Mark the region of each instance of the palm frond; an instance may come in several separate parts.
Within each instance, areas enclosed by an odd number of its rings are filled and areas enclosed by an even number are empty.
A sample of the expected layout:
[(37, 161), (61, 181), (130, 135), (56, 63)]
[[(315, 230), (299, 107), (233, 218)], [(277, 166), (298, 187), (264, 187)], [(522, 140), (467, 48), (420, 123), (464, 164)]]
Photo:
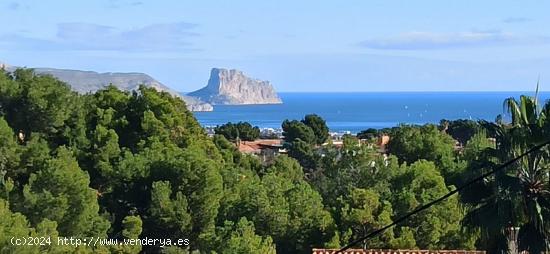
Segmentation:
[(540, 74), (537, 80), (537, 82), (535, 94), (535, 104), (539, 103), (538, 102), (539, 87), (540, 81)]
[(512, 124), (516, 125), (517, 123), (518, 125), (521, 118), (521, 110), (518, 102), (515, 98), (511, 97), (510, 97), (506, 99), (505, 98), (503, 105), (503, 110), (509, 114), (511, 116), (512, 120)]

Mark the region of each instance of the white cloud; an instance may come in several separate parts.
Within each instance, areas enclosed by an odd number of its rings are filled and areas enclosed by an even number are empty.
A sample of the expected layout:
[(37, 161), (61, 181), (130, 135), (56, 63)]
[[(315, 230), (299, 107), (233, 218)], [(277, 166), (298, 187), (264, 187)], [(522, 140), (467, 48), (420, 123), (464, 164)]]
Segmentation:
[(510, 17), (503, 19), (503, 22), (506, 23), (523, 23), (532, 21), (532, 19), (524, 17)]
[(85, 23), (64, 23), (58, 24), (56, 34), (51, 38), (38, 38), (15, 34), (4, 35), (0, 36), (0, 45), (7, 47), (18, 49), (66, 50), (77, 50), (132, 51), (142, 51), (161, 52), (175, 50), (191, 50), (192, 47), (191, 38), (200, 35), (193, 29), (198, 25), (185, 22), (180, 22), (176, 23), (155, 24), (133, 29), (121, 29), (109, 26)]
[(7, 3), (6, 8), (9, 10), (14, 11), (27, 10), (31, 8), (28, 5), (24, 4), (14, 1), (15, 2), (11, 2)]
[(416, 32), (410, 32), (401, 34), (393, 37), (369, 39), (359, 43), (360, 46), (368, 48), (388, 50), (423, 50), (449, 48), (461, 48), (470, 47), (493, 46), (539, 43), (549, 43), (550, 39), (547, 37), (527, 38), (518, 36), (513, 34), (499, 31), (474, 31), (472, 32), (448, 33)]
[(107, 3), (107, 7), (110, 8), (118, 9), (119, 8), (132, 7), (141, 5), (145, 4), (141, 1), (127, 0), (108, 0)]

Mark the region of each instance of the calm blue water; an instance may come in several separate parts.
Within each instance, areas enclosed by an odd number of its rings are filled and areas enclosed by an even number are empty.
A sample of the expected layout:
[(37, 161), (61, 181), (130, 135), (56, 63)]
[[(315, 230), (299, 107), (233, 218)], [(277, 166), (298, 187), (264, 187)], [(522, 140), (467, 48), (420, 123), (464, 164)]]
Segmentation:
[[(213, 112), (195, 112), (195, 116), (203, 126), (213, 126), (230, 122), (247, 121), (254, 125), (261, 127), (280, 128), (282, 121), (286, 119), (302, 119), (304, 115), (312, 113), (318, 114), (326, 120), (330, 129), (335, 132), (346, 131), (356, 132), (369, 128), (377, 128), (392, 127), (402, 123), (422, 124), (427, 123), (437, 123), (442, 119), (477, 119), (494, 120), (499, 113), (505, 115), (503, 111), (503, 100), (511, 96), (518, 97), (522, 94), (533, 95), (534, 92), (377, 92), (375, 93), (279, 93), (284, 103), (279, 105), (219, 105), (215, 107)], [(544, 101), (550, 97), (550, 92), (544, 92), (539, 94), (540, 101)]]

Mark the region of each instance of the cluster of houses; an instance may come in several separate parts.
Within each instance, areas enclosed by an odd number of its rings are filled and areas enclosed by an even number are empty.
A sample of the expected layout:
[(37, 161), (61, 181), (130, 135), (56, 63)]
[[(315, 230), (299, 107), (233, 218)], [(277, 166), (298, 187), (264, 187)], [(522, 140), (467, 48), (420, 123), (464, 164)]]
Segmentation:
[(266, 161), (280, 154), (286, 154), (287, 150), (283, 146), (283, 139), (260, 139), (253, 141), (238, 141), (236, 145), (238, 149), (241, 153), (251, 154), (261, 157), (262, 161)]
[[(254, 141), (239, 141), (236, 145), (239, 151), (243, 153), (257, 155), (263, 157), (275, 156), (279, 154), (286, 154), (287, 152), (283, 145), (284, 140), (281, 138), (274, 139), (258, 139)], [(363, 145), (375, 146), (379, 148), (380, 153), (385, 154), (386, 150), (386, 146), (391, 138), (387, 135), (380, 135), (376, 142), (369, 141), (365, 140), (360, 140), (360, 144)], [(325, 146), (330, 144), (334, 146), (339, 147), (343, 146), (343, 141), (341, 137), (342, 136), (332, 135), (330, 141), (322, 145)]]

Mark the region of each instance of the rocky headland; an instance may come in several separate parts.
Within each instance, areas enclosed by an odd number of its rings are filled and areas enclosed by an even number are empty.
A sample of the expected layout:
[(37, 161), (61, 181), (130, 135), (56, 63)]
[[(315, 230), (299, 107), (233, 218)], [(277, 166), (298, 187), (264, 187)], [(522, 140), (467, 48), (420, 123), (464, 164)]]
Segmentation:
[(218, 104), (227, 105), (250, 104), (280, 104), (282, 101), (269, 81), (265, 81), (251, 78), (244, 75), (242, 71), (231, 69), (213, 68), (210, 73), (210, 77), (207, 85), (203, 88), (188, 94), (188, 95), (196, 97), (203, 101), (207, 102), (214, 105)]

